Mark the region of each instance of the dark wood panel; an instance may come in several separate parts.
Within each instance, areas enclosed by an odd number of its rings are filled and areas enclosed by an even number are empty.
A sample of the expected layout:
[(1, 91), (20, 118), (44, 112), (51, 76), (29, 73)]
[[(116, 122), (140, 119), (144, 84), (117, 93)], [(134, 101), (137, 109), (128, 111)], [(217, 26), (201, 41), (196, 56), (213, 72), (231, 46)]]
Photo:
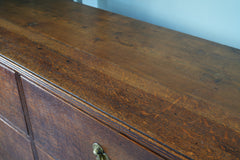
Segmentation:
[(0, 115), (7, 119), (14, 125), (23, 131), (27, 134), (26, 124), (24, 118), (24, 116), (18, 91), (15, 75), (14, 71), (11, 70), (7, 68), (0, 64)]
[(26, 137), (25, 135), (21, 134), (13, 128), (8, 124), (1, 119), (0, 120), (0, 160), (33, 160), (33, 156), (31, 148), (30, 142)]
[(27, 104), (29, 108), (30, 117), (32, 124), (35, 142), (44, 150), (55, 157), (57, 159), (65, 160), (80, 159), (84, 160), (89, 159), (94, 159), (97, 157), (92, 152), (92, 144), (96, 142), (102, 145), (105, 151), (112, 160), (122, 159), (133, 160), (158, 160), (162, 158), (144, 148), (127, 138), (118, 133), (110, 128), (105, 126), (77, 109), (61, 100), (55, 96), (40, 88), (24, 79), (23, 83)]

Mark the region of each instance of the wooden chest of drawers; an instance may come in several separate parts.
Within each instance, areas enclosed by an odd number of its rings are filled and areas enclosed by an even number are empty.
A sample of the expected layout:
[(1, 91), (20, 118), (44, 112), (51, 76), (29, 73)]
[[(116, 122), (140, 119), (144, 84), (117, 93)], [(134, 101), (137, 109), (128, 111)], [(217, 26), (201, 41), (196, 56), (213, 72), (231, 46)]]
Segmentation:
[(211, 42), (104, 11), (73, 3), (69, 0), (62, 0), (22, 1), (12, 0), (6, 1), (0, 0), (0, 160), (89, 160), (96, 159), (97, 155), (93, 154), (93, 144), (98, 143), (104, 150), (98, 152), (100, 157), (106, 155), (112, 160), (149, 160), (172, 159), (240, 159), (240, 50)]

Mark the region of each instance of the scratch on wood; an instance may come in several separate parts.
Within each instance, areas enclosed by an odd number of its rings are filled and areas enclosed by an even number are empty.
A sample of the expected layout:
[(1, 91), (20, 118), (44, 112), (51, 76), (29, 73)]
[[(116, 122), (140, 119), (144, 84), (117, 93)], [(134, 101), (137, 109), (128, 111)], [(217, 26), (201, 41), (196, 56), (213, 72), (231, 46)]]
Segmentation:
[(170, 105), (162, 110), (162, 112), (164, 112), (168, 110), (171, 110), (172, 107), (182, 99), (182, 97), (177, 98), (171, 105)]

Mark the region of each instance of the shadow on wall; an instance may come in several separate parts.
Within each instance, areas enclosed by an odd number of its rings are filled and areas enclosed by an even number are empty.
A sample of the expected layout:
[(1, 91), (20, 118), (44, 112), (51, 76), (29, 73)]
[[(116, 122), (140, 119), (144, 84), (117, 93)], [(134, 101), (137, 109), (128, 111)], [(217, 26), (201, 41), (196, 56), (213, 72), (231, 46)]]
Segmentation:
[(150, 23), (192, 35), (212, 41), (240, 49), (240, 0), (173, 0), (82, 0), (83, 4), (102, 9), (130, 17)]

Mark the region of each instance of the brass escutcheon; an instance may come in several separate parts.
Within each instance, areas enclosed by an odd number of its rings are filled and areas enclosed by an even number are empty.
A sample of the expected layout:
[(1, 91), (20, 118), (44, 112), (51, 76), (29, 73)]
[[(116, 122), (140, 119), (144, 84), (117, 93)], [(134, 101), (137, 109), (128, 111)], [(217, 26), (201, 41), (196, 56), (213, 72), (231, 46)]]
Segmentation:
[(103, 148), (97, 143), (93, 143), (92, 148), (93, 146), (93, 154), (97, 156), (96, 159), (97, 160), (110, 160), (106, 153), (104, 153)]

